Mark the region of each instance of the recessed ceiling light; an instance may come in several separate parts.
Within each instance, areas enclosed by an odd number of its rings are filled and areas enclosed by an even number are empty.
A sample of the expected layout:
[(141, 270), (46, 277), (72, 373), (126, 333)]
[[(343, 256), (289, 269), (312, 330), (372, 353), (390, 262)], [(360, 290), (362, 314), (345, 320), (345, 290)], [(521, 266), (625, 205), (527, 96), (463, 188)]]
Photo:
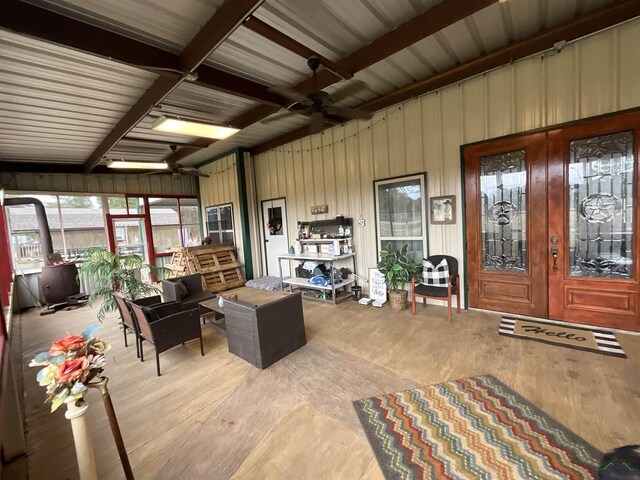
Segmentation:
[(108, 168), (119, 169), (136, 169), (153, 170), (168, 169), (169, 165), (164, 162), (150, 163), (152, 162), (136, 162), (120, 160), (110, 160), (107, 165)]
[(175, 118), (169, 117), (163, 115), (153, 124), (152, 129), (165, 132), (193, 136), (202, 137), (221, 140), (229, 137), (239, 131), (239, 129), (181, 119), (176, 117)]

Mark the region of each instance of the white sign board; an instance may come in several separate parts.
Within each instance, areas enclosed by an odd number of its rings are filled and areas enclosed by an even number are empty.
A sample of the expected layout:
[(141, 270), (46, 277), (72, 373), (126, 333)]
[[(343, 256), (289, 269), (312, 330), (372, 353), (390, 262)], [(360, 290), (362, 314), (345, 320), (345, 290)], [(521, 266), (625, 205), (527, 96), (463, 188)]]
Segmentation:
[(378, 269), (374, 268), (369, 268), (369, 296), (372, 300), (376, 300), (380, 302), (387, 302), (387, 288), (385, 280), (385, 275), (381, 273)]

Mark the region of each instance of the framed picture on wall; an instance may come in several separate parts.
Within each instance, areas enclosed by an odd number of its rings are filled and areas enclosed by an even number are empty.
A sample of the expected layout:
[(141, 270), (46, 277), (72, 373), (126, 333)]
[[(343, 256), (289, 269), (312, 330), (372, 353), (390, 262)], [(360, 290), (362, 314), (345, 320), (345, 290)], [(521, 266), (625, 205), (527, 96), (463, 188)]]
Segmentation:
[(449, 196), (430, 197), (430, 224), (456, 224), (456, 212), (455, 195), (447, 195)]

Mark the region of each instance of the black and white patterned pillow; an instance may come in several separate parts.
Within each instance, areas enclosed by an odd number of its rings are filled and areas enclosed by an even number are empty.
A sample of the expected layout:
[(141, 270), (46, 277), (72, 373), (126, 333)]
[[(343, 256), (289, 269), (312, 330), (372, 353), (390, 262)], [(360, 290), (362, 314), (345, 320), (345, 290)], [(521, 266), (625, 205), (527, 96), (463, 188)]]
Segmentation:
[(450, 278), (448, 263), (444, 257), (438, 265), (434, 266), (430, 261), (425, 259), (423, 262), (423, 283), (430, 286), (443, 287), (447, 287)]

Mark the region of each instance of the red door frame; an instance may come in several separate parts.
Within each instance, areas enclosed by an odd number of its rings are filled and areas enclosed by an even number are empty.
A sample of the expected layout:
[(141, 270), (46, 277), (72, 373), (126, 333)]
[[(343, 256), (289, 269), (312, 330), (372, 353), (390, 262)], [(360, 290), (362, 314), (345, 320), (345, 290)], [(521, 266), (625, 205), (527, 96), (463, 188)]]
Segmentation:
[(113, 220), (121, 220), (136, 219), (143, 220), (144, 224), (145, 244), (148, 258), (147, 262), (152, 265), (155, 265), (155, 256), (150, 218), (148, 214), (106, 214), (106, 217), (109, 249), (112, 253), (116, 253), (116, 246), (115, 233), (113, 225)]

